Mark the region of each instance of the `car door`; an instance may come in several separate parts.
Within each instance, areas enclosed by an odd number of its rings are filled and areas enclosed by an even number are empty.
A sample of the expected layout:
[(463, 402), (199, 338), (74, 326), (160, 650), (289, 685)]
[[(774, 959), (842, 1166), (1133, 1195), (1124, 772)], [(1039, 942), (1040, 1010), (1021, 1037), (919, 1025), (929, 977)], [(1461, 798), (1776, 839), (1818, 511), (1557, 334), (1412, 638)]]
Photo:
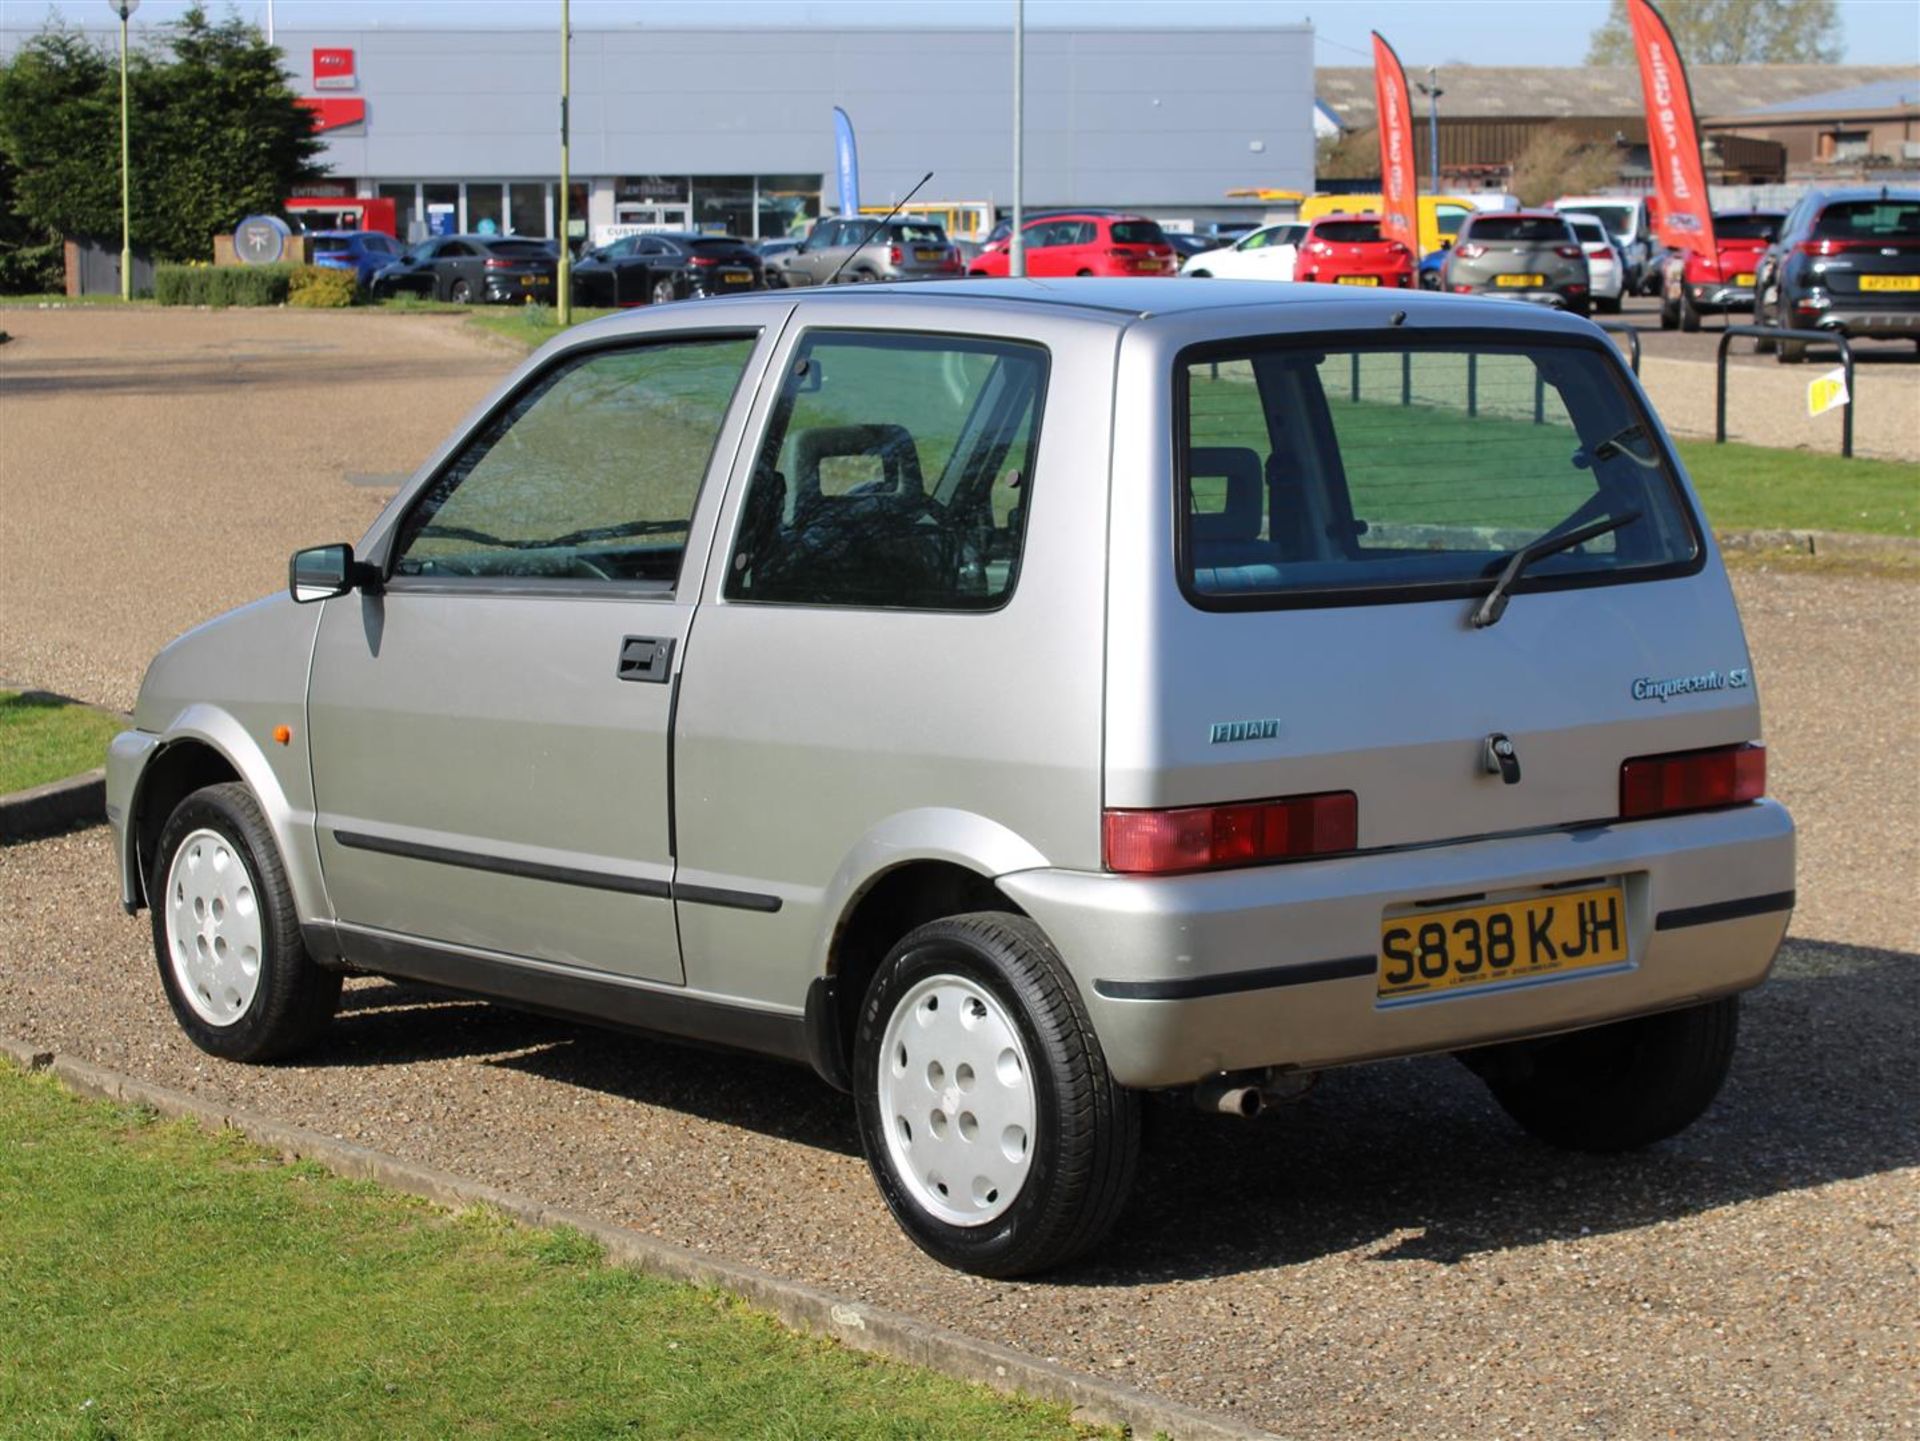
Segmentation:
[(1048, 221), (1037, 223), (1024, 230), (1026, 274), (1032, 277), (1071, 275), (1066, 242), (1070, 241), (1077, 228), (1073, 222)]
[(730, 459), (765, 341), (786, 313), (771, 305), (717, 329), (565, 351), (492, 410), (375, 537), (368, 557), (386, 571), (385, 585), (327, 601), (313, 653), (308, 709), (319, 853), (346, 955), (375, 970), (392, 947), (452, 949), (633, 980), (679, 982), (682, 977), (671, 895), (670, 721), (719, 485), (705, 482)]
[(831, 271), (838, 260), (829, 261), (829, 257), (835, 254), (843, 228), (841, 222), (833, 219), (819, 222), (810, 237), (795, 254), (788, 270), (789, 283), (805, 285), (818, 285)]

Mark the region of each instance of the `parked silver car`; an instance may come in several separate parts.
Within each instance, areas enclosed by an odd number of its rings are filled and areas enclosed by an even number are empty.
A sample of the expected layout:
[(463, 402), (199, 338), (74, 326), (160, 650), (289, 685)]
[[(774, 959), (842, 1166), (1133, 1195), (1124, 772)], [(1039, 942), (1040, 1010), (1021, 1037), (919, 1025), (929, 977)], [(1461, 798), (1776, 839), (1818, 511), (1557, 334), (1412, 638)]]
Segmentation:
[(897, 218), (882, 225), (882, 217), (822, 219), (802, 244), (768, 261), (768, 277), (788, 287), (895, 280), (953, 279), (964, 275), (964, 264), (940, 223), (917, 218)]
[(1456, 294), (1488, 294), (1546, 304), (1586, 315), (1592, 304), (1591, 280), (1587, 259), (1567, 219), (1556, 212), (1478, 212), (1464, 220), (1443, 267), (1443, 288)]
[(1327, 1066), (1434, 1051), (1458, 1053), (1517, 1122), (1550, 1143), (1606, 1152), (1671, 1136), (1708, 1107), (1729, 1067), (1740, 993), (1765, 978), (1794, 902), (1793, 827), (1766, 790), (1754, 677), (1729, 583), (1679, 462), (1637, 384), (1593, 326), (1540, 309), (1397, 291), (1088, 279), (745, 295), (621, 316), (567, 331), (524, 365), (423, 465), (361, 540), (296, 553), (288, 589), (184, 635), (155, 660), (108, 766), (124, 904), (150, 908), (160, 983), (184, 1032), (214, 1056), (260, 1062), (314, 1044), (334, 1013), (344, 969), (418, 980), (607, 1025), (791, 1057), (852, 1094), (871, 1171), (900, 1224), (932, 1256), (985, 1275), (1027, 1274), (1085, 1253), (1114, 1224), (1135, 1173), (1141, 1092), (1177, 1089), (1240, 1116)]

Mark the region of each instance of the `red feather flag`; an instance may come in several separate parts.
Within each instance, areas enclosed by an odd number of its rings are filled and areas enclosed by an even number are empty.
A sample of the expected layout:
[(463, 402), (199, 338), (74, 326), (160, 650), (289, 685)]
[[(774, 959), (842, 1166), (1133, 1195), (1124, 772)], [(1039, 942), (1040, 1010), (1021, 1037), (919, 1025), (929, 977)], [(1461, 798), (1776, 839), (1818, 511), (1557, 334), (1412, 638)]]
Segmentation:
[(1642, 82), (1650, 156), (1659, 203), (1657, 229), (1661, 241), (1670, 248), (1695, 252), (1711, 260), (1718, 256), (1694, 109), (1683, 59), (1662, 16), (1648, 0), (1626, 0)]
[(1408, 87), (1402, 65), (1392, 47), (1377, 31), (1373, 33), (1376, 105), (1381, 152), (1381, 230), (1383, 238), (1402, 242), (1416, 259), (1421, 255), (1418, 218), (1416, 149)]

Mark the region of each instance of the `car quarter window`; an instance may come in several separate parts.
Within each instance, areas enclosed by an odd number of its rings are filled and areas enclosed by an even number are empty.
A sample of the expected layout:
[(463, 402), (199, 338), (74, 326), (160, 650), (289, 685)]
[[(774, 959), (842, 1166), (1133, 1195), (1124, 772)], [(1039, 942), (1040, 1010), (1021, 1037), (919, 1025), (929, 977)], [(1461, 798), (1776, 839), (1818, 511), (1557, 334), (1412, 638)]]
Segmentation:
[(1005, 602), (1017, 580), (1048, 361), (1038, 345), (993, 339), (899, 333), (819, 331), (805, 336), (795, 351), (761, 445), (740, 520), (724, 594), (731, 600), (792, 604), (945, 610), (988, 610)]
[(564, 357), (520, 392), (437, 476), (401, 522), (394, 548), (396, 577), (488, 583), (502, 579), (671, 585), (677, 582), (693, 511), (717, 438), (756, 340), (754, 336), (688, 338)]

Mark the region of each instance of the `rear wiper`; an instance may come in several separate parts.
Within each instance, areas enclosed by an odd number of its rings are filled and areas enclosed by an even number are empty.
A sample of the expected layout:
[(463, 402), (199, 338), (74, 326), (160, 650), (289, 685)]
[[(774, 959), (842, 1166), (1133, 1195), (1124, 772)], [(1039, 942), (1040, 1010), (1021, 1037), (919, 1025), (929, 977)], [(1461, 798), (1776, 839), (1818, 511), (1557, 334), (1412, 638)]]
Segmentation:
[(1486, 628), (1496, 623), (1506, 611), (1511, 589), (1523, 572), (1537, 561), (1579, 546), (1591, 540), (1620, 529), (1640, 518), (1640, 511), (1630, 511), (1619, 515), (1607, 517), (1572, 530), (1557, 534), (1550, 533), (1514, 552), (1488, 594), (1472, 614), (1471, 623), (1474, 628)]

